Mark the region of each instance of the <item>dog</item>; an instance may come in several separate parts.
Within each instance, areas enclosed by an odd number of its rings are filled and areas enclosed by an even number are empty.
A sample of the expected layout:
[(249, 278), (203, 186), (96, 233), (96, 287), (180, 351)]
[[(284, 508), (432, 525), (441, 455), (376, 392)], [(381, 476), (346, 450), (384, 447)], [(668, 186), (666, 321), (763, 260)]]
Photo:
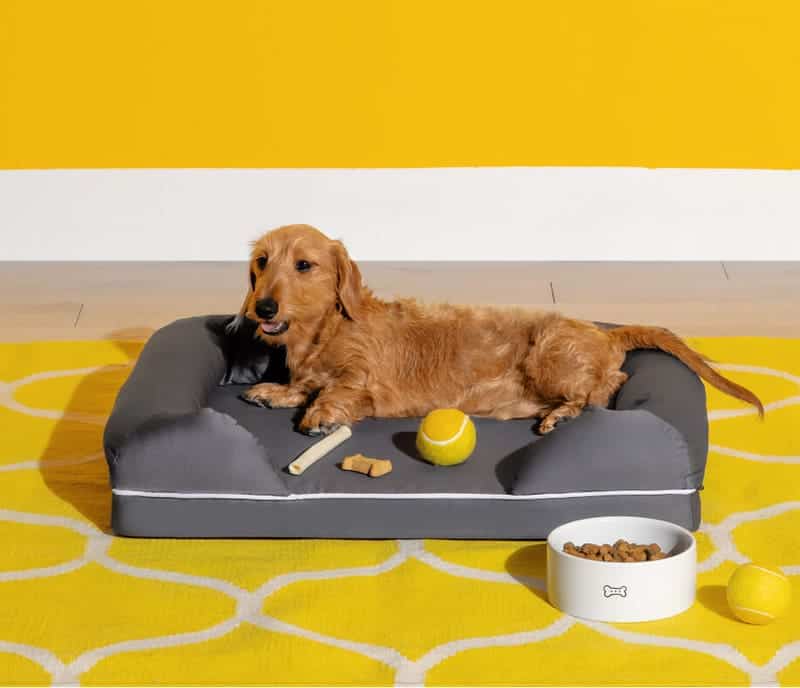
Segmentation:
[(256, 323), (256, 335), (272, 347), (284, 347), (289, 384), (267, 382), (253, 385), (241, 397), (249, 403), (274, 408), (307, 407), (298, 428), (308, 435), (328, 434), (343, 424), (349, 426), (366, 417), (421, 417), (436, 408), (453, 407), (471, 415), (500, 419), (537, 418), (539, 434), (550, 433), (560, 421), (578, 416), (587, 405), (605, 406), (628, 377), (620, 369), (627, 352), (636, 348), (659, 349), (675, 356), (706, 381), (726, 393), (755, 406), (763, 418), (763, 403), (749, 390), (722, 376), (675, 334), (663, 328), (627, 325), (606, 330), (588, 322), (570, 319), (556, 313), (513, 308), (421, 304), (411, 299), (386, 301), (376, 297), (362, 282), (361, 272), (340, 241), (332, 240), (310, 225), (287, 225), (269, 232), (253, 243), (249, 271), (249, 288), (240, 312), (230, 325), (235, 331), (248, 319)]

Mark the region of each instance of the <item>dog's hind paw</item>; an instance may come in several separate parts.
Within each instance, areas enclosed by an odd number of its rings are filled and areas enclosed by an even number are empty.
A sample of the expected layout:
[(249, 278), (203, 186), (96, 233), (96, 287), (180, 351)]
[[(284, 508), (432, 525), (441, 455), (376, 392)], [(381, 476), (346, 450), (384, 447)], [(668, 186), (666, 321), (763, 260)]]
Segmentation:
[[(562, 415), (555, 411), (542, 418), (536, 428), (536, 432), (540, 435), (544, 435), (550, 433), (558, 427), (564, 425), (580, 414), (580, 411), (575, 412), (571, 410), (569, 412)], [(564, 406), (559, 411), (565, 408)]]

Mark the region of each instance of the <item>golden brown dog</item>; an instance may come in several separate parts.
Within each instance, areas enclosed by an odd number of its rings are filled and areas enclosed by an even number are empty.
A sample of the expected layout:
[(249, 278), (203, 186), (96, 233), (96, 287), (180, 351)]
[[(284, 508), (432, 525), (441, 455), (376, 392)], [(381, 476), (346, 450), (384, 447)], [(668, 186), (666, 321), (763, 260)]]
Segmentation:
[(250, 289), (235, 324), (247, 317), (258, 322), (258, 335), (272, 345), (285, 345), (290, 384), (255, 384), (243, 396), (248, 402), (271, 407), (300, 407), (316, 394), (299, 425), (307, 434), (323, 434), (366, 417), (421, 416), (436, 408), (455, 407), (469, 414), (499, 418), (539, 418), (539, 433), (549, 433), (559, 420), (579, 415), (587, 404), (604, 406), (628, 377), (620, 369), (627, 351), (637, 348), (661, 349), (677, 357), (701, 377), (728, 394), (755, 405), (763, 416), (763, 405), (752, 392), (720, 375), (677, 336), (659, 327), (626, 326), (608, 330), (556, 314), (514, 309), (444, 305), (424, 306), (412, 300), (382, 301), (363, 285), (358, 267), (349, 257), (343, 245), (308, 225), (291, 225), (271, 231), (254, 243), (250, 265)]

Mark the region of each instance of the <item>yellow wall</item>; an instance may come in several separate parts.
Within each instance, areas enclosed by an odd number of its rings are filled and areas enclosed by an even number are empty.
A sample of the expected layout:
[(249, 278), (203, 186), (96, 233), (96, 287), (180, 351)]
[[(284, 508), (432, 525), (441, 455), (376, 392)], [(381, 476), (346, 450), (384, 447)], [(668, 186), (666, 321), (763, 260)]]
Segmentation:
[(363, 167), (474, 165), (611, 165), (800, 168), (800, 0), (0, 0), (0, 167)]

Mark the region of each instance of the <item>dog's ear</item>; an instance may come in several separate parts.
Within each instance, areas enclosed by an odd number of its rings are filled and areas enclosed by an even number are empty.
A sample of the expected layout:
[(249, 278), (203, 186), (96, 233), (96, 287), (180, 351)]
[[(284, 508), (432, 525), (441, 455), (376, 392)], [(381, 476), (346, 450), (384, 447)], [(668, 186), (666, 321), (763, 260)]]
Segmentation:
[(337, 296), (338, 302), (346, 317), (352, 320), (356, 320), (360, 317), (362, 302), (362, 277), (360, 271), (355, 262), (351, 260), (343, 244), (339, 241), (333, 241), (333, 248), (337, 272)]
[(227, 324), (226, 331), (230, 334), (237, 332), (241, 327), (245, 320), (249, 302), (254, 290), (255, 282), (255, 275), (252, 270), (249, 270), (248, 287), (244, 300), (237, 315)]

